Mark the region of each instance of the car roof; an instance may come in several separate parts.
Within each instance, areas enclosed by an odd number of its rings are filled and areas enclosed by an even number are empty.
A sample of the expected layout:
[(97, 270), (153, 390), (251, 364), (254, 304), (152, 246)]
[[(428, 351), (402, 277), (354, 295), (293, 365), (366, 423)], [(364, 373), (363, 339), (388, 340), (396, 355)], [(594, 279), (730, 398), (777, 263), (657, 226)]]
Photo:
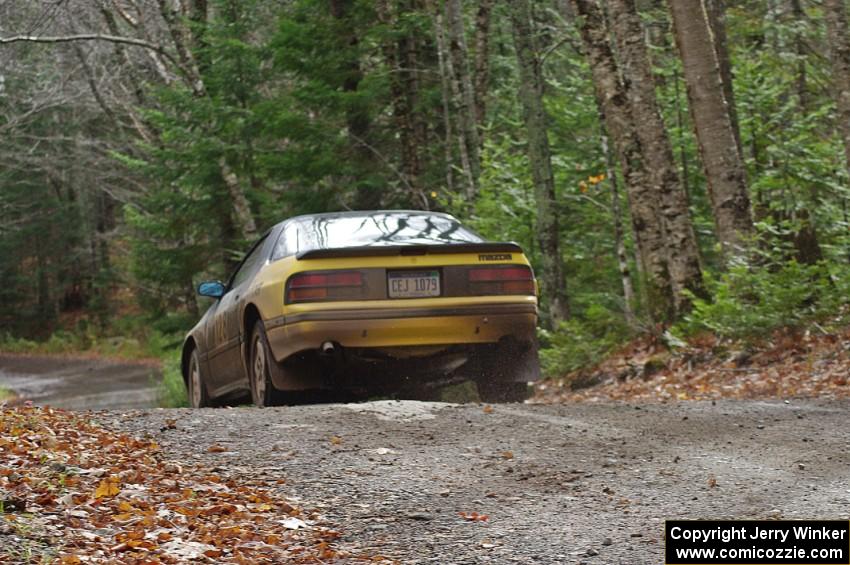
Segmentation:
[(306, 214), (295, 216), (283, 221), (279, 225), (294, 221), (298, 221), (310, 219), (331, 219), (351, 217), (368, 217), (374, 215), (392, 214), (427, 215), (438, 216), (458, 221), (455, 217), (449, 214), (438, 212), (422, 210), (390, 209), (386, 210), (343, 211), (323, 213)]

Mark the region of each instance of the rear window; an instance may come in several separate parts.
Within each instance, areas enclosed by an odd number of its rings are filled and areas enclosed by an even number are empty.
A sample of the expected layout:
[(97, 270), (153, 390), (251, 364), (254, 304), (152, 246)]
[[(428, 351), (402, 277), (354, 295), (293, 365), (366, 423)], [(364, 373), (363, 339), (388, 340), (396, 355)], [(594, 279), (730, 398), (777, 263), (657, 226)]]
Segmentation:
[(274, 257), (278, 258), (310, 250), (365, 246), (443, 244), (482, 242), (482, 238), (451, 217), (437, 214), (392, 212), (363, 215), (318, 216), (295, 219), (288, 224), (282, 233), (275, 250)]

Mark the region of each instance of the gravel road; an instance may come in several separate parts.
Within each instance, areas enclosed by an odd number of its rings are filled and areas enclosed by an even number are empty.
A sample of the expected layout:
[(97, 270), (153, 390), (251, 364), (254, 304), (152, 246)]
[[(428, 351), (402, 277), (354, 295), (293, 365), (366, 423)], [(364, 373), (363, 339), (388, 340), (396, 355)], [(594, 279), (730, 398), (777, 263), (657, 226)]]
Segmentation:
[[(728, 401), (646, 405), (582, 404), (556, 406), (455, 404), (386, 401), (260, 409), (148, 410), (99, 415), (105, 423), (136, 434), (151, 434), (162, 446), (166, 457), (206, 464), (222, 475), (268, 477), (270, 487), (319, 511), (342, 531), (344, 546), (392, 557), (405, 564), (517, 563), (662, 564), (662, 526), (665, 518), (849, 518), (850, 508), (850, 436), (847, 432), (848, 401), (796, 401), (786, 402)], [(475, 512), (488, 517), (474, 522), (459, 515)], [(214, 443), (228, 448), (222, 453), (207, 452)]]

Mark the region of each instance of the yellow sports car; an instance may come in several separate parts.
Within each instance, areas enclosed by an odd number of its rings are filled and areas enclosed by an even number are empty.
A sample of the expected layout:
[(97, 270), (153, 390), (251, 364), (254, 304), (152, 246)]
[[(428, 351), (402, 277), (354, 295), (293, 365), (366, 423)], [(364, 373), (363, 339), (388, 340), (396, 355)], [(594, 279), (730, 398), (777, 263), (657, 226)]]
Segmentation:
[(181, 367), (192, 407), (204, 407), (249, 393), (257, 407), (299, 397), (298, 392), (333, 391), (348, 395), (412, 394), (422, 398), (439, 386), (462, 380), (474, 379), (483, 402), (518, 401), (526, 397), (529, 382), (539, 377), (535, 332), (537, 320), (537, 287), (530, 264), (517, 243), (488, 242), (447, 214), (417, 211), (378, 211), (319, 214), (294, 217), (275, 226), (255, 243), (227, 282), (201, 282), (198, 292), (216, 300), (184, 341)]

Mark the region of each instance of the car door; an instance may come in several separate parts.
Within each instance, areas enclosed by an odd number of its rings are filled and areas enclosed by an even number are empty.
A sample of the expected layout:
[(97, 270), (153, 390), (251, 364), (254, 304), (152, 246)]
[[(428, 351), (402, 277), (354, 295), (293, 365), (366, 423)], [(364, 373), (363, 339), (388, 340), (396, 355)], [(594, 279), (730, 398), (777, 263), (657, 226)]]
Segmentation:
[(256, 273), (265, 262), (267, 252), (265, 243), (268, 237), (264, 237), (251, 248), (230, 279), (226, 292), (221, 298), (211, 321), (214, 346), (210, 358), (210, 380), (213, 388), (219, 394), (224, 394), (246, 384), (241, 355), (241, 323), (244, 306), (244, 293)]

